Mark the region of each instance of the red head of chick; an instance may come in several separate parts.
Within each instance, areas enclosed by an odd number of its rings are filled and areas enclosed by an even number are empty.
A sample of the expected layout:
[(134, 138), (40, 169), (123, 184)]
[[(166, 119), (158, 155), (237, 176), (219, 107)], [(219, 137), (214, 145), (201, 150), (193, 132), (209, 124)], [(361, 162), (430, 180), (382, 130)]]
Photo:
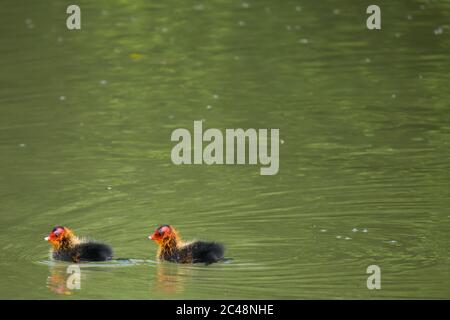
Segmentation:
[(48, 236), (43, 239), (47, 241), (53, 246), (54, 250), (67, 249), (71, 247), (72, 247), (80, 242), (78, 238), (75, 236), (71, 230), (63, 226), (57, 226), (52, 229), (52, 230)]

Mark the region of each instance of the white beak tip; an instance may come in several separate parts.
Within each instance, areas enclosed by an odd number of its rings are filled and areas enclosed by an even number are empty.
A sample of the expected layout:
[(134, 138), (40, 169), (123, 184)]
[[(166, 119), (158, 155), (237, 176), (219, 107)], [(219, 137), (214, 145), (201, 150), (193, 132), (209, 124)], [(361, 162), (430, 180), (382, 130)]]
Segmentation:
[(48, 241), (49, 239), (48, 235), (47, 237), (44, 238), (45, 241)]

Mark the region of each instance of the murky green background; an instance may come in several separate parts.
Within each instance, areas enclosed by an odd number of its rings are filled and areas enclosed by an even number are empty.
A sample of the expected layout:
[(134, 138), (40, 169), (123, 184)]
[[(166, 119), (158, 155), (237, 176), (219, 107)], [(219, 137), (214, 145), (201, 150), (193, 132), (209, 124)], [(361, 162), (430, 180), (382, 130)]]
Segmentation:
[[(450, 1), (377, 1), (382, 10), (382, 31), (367, 31), (365, 10), (373, 1), (272, 1), (266, 0), (162, 1), (126, 0), (75, 1), (82, 9), (82, 31), (68, 31), (65, 25), (67, 1), (26, 1), (6, 0), (0, 6), (0, 298), (40, 299), (79, 298), (197, 299), (240, 298), (450, 298), (449, 236), (450, 226), (450, 123), (450, 37)], [(274, 176), (259, 176), (259, 166), (176, 166), (171, 163), (171, 131), (181, 127), (192, 129), (193, 121), (203, 119), (205, 128), (279, 128), (283, 143), (280, 147), (280, 172)], [(114, 246), (116, 257), (137, 259), (131, 262), (81, 266), (81, 291), (67, 288), (67, 264), (50, 262), (44, 236), (56, 224), (69, 225), (77, 234), (105, 241)], [(185, 266), (155, 262), (156, 245), (146, 238), (158, 222), (174, 224), (185, 238), (223, 241), (232, 262), (207, 266)], [(366, 268), (375, 263), (382, 271), (382, 290), (368, 290)]]

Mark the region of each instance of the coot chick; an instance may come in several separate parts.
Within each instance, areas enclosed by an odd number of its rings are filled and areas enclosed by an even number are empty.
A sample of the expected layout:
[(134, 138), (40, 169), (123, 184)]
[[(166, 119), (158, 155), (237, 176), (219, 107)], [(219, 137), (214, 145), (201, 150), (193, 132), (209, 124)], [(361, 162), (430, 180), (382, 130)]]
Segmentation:
[(188, 243), (184, 243), (180, 238), (175, 228), (169, 225), (162, 225), (155, 230), (155, 231), (149, 238), (157, 243), (159, 247), (157, 254), (157, 259), (178, 263), (202, 263), (209, 264), (220, 261), (224, 259), (224, 248), (222, 244), (214, 242), (196, 241)]
[(107, 261), (112, 259), (113, 253), (111, 247), (103, 243), (77, 238), (69, 228), (62, 226), (56, 226), (45, 239), (46, 241), (50, 242), (53, 247), (52, 255), (55, 260), (69, 261), (77, 263), (81, 262), (100, 261)]

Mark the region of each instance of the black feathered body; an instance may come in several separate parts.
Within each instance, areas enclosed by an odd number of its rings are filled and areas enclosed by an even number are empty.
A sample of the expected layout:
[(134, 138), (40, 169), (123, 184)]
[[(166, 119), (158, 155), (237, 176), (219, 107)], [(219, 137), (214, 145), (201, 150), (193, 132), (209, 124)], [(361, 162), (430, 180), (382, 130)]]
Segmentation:
[(163, 246), (160, 250), (158, 257), (162, 260), (179, 263), (202, 263), (209, 264), (223, 260), (224, 256), (224, 248), (222, 244), (214, 242), (195, 241), (195, 242), (185, 244), (181, 246), (173, 245), (167, 246)]
[(57, 260), (68, 261), (78, 263), (78, 262), (101, 261), (107, 261), (112, 259), (113, 253), (111, 247), (103, 243), (99, 242), (91, 241), (81, 242), (69, 247), (62, 248), (53, 251), (53, 258)]

